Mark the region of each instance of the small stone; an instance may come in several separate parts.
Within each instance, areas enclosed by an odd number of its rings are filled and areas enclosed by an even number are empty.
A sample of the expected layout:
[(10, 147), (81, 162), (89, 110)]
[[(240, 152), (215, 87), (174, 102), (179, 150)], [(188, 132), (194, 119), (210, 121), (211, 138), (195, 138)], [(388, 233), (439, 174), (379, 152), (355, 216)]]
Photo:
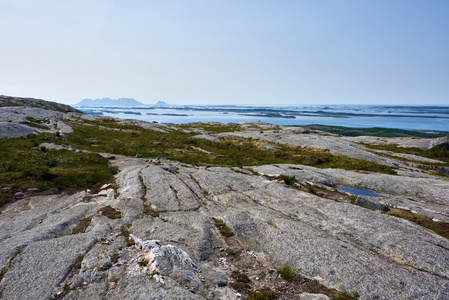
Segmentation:
[(136, 157), (137, 158), (141, 158), (142, 156), (140, 154), (136, 154), (135, 158)]
[(161, 164), (161, 162), (159, 158), (155, 158), (157, 159), (149, 159), (149, 163), (157, 164)]
[(177, 170), (177, 168), (173, 166), (168, 165), (164, 165), (162, 168), (167, 171), (171, 173), (176, 174)]
[(243, 295), (239, 293), (236, 293), (237, 298), (238, 297), (241, 297)]
[(75, 152), (77, 153), (81, 153), (84, 152), (80, 149), (76, 149)]
[(20, 199), (24, 197), (25, 195), (25, 194), (21, 192), (17, 192), (17, 194), (16, 192), (14, 196), (15, 198), (16, 199)]

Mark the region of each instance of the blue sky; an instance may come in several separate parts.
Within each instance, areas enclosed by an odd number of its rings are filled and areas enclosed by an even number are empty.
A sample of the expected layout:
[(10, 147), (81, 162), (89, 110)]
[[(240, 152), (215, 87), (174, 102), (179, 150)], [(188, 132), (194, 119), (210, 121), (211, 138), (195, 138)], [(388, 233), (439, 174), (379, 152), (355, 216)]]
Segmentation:
[(269, 1), (261, 0), (183, 1), (41, 0), (0, 0), (0, 94), (40, 98), (70, 104), (76, 103), (85, 98), (130, 97), (149, 104), (162, 100), (172, 104), (242, 104), (265, 105), (357, 104), (402, 105), (449, 105), (449, 0), (349, 0)]

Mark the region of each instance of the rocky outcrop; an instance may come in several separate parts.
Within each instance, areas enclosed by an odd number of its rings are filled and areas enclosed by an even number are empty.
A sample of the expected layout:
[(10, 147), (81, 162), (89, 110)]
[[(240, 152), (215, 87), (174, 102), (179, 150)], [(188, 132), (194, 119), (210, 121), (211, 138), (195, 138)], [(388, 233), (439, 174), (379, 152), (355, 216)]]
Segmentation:
[(72, 112), (77, 113), (81, 112), (70, 106), (55, 102), (48, 101), (40, 99), (29, 98), (15, 97), (10, 96), (0, 95), (0, 107), (17, 107), (38, 108), (43, 109), (51, 111), (56, 111), (65, 113)]
[(390, 138), (366, 136), (360, 136), (356, 137), (342, 137), (342, 139), (358, 143), (361, 143), (377, 145), (389, 145), (406, 148), (419, 148), (424, 150), (428, 150), (436, 146), (444, 145), (448, 144), (448, 136), (444, 137), (432, 139), (419, 138), (413, 137), (402, 137)]
[[(389, 166), (393, 166), (394, 163), (399, 164), (401, 163), (360, 149), (360, 145), (350, 141), (337, 137), (331, 135), (327, 136), (319, 134), (310, 134), (310, 132), (295, 128), (284, 128), (281, 130), (271, 130), (265, 131), (249, 130), (232, 132), (232, 135), (247, 138), (255, 138), (265, 140), (275, 144), (287, 144), (302, 147), (316, 148), (325, 150), (326, 149), (333, 153), (338, 153), (350, 157), (370, 161)], [(231, 133), (216, 134), (221, 137), (227, 136)]]
[(24, 125), (14, 123), (6, 122), (0, 122), (0, 137), (8, 138), (12, 138), (23, 137), (33, 133), (34, 133), (38, 132), (31, 127)]
[[(425, 299), (430, 295), (438, 299), (448, 298), (449, 241), (422, 227), (348, 203), (337, 202), (304, 192), (260, 175), (250, 175), (227, 168), (187, 166), (171, 162), (177, 169), (176, 174), (165, 170), (163, 165), (146, 165), (144, 158), (118, 158), (116, 164), (121, 170), (117, 177), (119, 197), (110, 187), (97, 194), (78, 193), (70, 197), (66, 195), (26, 198), (8, 206), (1, 215), (2, 227), (1, 260), (5, 275), (0, 285), (2, 296), (7, 298), (46, 299), (53, 295), (66, 293), (66, 299), (81, 299), (97, 293), (111, 300), (124, 295), (138, 299), (147, 297), (192, 298), (236, 298), (238, 292), (231, 288), (233, 271), (245, 272), (256, 287), (274, 287), (277, 279), (266, 276), (274, 269), (286, 264), (291, 265), (303, 275), (317, 279), (326, 286), (350, 293), (356, 292), (364, 299), (418, 298)], [(348, 170), (341, 175), (338, 170), (322, 170), (296, 165), (252, 167), (257, 172), (273, 175), (290, 173), (297, 178), (307, 178), (323, 184), (336, 185), (350, 177)], [(426, 181), (428, 188), (417, 193), (412, 192), (408, 195), (421, 202), (432, 189), (441, 189), (440, 199), (436, 193), (433, 198), (441, 202), (448, 201), (443, 194), (449, 187), (445, 181)], [(107, 204), (123, 212), (121, 219), (111, 219), (94, 213)], [(94, 217), (84, 233), (69, 234), (80, 220), (90, 216)], [(384, 196), (393, 191), (393, 175), (378, 189)], [(230, 238), (215, 225), (216, 218), (223, 221), (232, 233)], [(368, 178), (376, 175), (354, 173), (352, 177)], [(410, 186), (420, 190), (418, 178)], [(130, 234), (134, 236), (139, 249), (134, 248)], [(77, 259), (81, 261), (79, 268), (75, 267)], [(27, 280), (20, 279), (25, 273)]]

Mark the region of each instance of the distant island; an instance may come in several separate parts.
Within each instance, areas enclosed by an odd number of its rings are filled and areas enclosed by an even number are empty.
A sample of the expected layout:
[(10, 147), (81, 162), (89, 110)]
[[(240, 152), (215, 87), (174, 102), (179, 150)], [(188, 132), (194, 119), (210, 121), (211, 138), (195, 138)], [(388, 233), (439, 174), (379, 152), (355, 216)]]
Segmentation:
[(168, 104), (164, 101), (159, 101), (155, 104), (158, 106), (167, 106)]
[(76, 104), (76, 106), (137, 106), (144, 105), (144, 104), (134, 99), (130, 98), (125, 98), (113, 99), (107, 98), (104, 98), (100, 99), (85, 99)]

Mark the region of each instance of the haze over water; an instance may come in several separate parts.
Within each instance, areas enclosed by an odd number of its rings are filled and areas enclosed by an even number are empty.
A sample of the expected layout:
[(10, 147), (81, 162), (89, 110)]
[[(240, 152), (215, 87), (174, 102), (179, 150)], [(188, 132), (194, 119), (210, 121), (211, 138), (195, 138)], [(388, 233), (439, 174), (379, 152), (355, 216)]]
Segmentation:
[(155, 121), (161, 123), (172, 123), (177, 124), (195, 122), (209, 122), (214, 121), (224, 123), (250, 121), (259, 121), (282, 125), (308, 125), (313, 124), (330, 125), (361, 128), (379, 127), (431, 131), (449, 131), (449, 106), (378, 106), (344, 105), (294, 106), (285, 107), (231, 106), (207, 106), (185, 105), (183, 106), (153, 106), (131, 107), (79, 107), (83, 112), (127, 119), (135, 119), (147, 121)]

